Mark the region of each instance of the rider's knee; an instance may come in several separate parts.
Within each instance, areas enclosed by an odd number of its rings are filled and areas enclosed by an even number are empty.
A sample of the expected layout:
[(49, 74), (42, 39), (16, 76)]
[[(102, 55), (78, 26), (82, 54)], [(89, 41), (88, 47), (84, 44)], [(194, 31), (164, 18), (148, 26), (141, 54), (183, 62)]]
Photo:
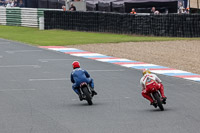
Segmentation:
[(146, 95), (146, 90), (143, 90), (141, 94), (142, 94), (142, 96)]

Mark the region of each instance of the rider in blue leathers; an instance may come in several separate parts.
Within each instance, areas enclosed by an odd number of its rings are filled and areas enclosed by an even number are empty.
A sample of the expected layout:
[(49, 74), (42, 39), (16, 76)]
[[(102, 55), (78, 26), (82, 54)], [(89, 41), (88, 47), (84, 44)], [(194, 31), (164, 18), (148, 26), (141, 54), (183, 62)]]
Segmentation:
[(97, 95), (96, 91), (94, 89), (94, 83), (92, 78), (90, 78), (90, 76), (88, 72), (87, 71), (80, 68), (80, 63), (78, 61), (74, 61), (72, 64), (74, 70), (72, 71), (71, 76), (71, 82), (73, 83), (72, 88), (79, 96), (79, 97), (82, 102), (83, 98), (80, 92), (79, 88), (81, 83), (85, 82), (90, 85), (92, 93), (94, 94), (92, 95)]

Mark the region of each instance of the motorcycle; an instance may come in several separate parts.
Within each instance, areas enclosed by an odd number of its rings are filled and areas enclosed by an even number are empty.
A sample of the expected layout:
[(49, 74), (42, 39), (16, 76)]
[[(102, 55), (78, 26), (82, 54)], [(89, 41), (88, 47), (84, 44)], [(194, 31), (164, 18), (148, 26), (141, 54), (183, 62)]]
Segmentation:
[(162, 112), (163, 110), (164, 112), (164, 108), (162, 104), (166, 104), (166, 102), (162, 100), (162, 99), (159, 92), (157, 92), (159, 91), (153, 88), (154, 90), (152, 91), (155, 91), (151, 93), (151, 94), (153, 98), (156, 102), (156, 106), (158, 106)]
[(153, 107), (157, 108), (157, 105), (159, 107), (161, 111), (165, 111), (164, 110), (163, 104), (166, 104), (166, 101), (163, 101), (163, 100), (158, 89), (158, 87), (156, 87), (158, 83), (156, 81), (149, 79), (147, 79), (147, 81), (150, 86), (149, 88), (150, 94), (155, 102), (156, 102), (156, 105)]
[(94, 95), (93, 94), (91, 90), (90, 84), (89, 86), (86, 82), (84, 82), (80, 84), (80, 92), (83, 98), (83, 100), (86, 100), (90, 106), (91, 105), (93, 104), (92, 99)]

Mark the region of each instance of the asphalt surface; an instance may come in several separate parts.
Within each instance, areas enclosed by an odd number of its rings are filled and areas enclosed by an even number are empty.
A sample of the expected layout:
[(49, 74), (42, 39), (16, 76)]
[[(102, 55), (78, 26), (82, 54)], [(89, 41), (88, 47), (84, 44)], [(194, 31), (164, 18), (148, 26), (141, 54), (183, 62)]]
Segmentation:
[[(165, 107), (165, 111), (160, 111), (150, 106), (148, 101), (141, 96), (141, 89), (139, 82), (142, 75), (141, 71), (133, 69), (121, 67), (116, 65), (96, 61), (83, 58), (75, 57), (61, 53), (47, 50), (19, 43), (0, 39), (0, 133), (152, 133), (156, 132), (169, 133), (195, 133), (199, 132), (200, 120), (200, 83), (177, 78), (159, 75), (164, 84), (166, 96), (168, 97)], [(82, 68), (88, 70), (95, 82), (95, 88), (98, 94), (93, 100), (94, 105), (90, 106), (84, 101), (80, 102), (71, 88), (71, 84), (69, 78), (72, 70), (71, 63), (75, 60), (80, 61)]]

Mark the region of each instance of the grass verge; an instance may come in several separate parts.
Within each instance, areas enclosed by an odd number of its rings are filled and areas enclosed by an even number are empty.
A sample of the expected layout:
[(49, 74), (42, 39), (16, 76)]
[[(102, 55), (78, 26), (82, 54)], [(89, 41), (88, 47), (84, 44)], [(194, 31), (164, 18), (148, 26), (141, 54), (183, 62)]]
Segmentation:
[[(17, 41), (30, 44), (37, 45), (46, 46), (50, 45), (59, 46), (72, 45), (81, 44), (85, 44), (106, 43), (110, 43), (131, 42), (141, 42), (146, 41), (144, 42), (155, 41), (164, 41), (183, 40), (191, 40), (191, 38), (183, 38), (163, 37), (151, 37), (143, 36), (123, 35), (115, 34), (103, 33), (83, 32), (74, 31), (58, 30), (45, 30), (41, 31), (37, 28), (18, 27), (14, 26), (4, 26), (0, 25), (0, 38)], [(192, 38), (192, 40), (196, 39), (200, 39), (198, 38)]]

